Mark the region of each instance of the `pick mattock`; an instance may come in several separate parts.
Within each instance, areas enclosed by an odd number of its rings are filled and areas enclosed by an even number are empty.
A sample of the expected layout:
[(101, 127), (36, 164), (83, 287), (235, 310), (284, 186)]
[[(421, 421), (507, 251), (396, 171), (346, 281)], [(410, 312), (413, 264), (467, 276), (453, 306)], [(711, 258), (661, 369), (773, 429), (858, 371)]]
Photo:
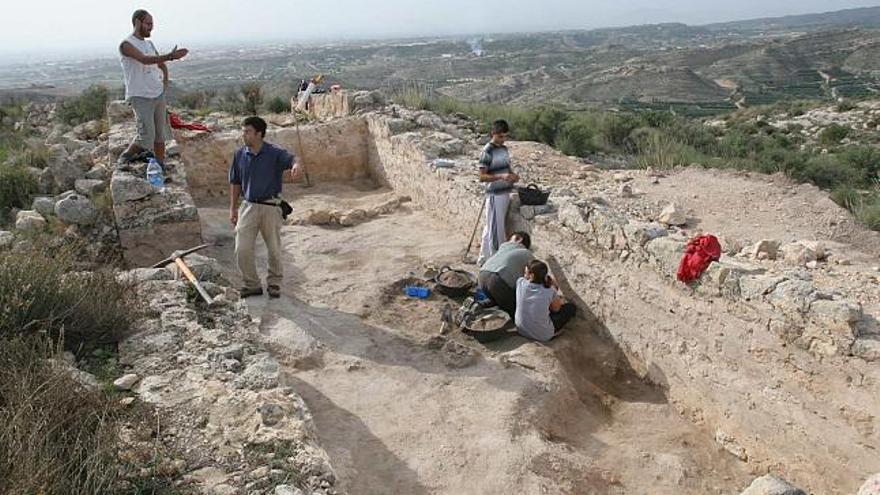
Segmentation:
[(468, 255), (471, 249), (477, 231), (481, 222), (482, 217), (485, 210), (486, 203), (485, 198), (481, 203), (481, 207), (476, 219), (470, 240), (462, 256), (462, 262), (468, 262)]
[(300, 165), (302, 169), (304, 175), (305, 183), (304, 187), (310, 187), (312, 186), (307, 169), (306, 161), (305, 156), (305, 151), (302, 142), (298, 123), (299, 119), (299, 112), (296, 110), (294, 110), (294, 118), (295, 130), (299, 151), (299, 155)]
[(186, 250), (180, 250), (173, 252), (171, 256), (153, 265), (153, 268), (163, 268), (174, 262), (178, 268), (196, 289), (201, 296), (209, 305), (213, 304), (213, 300), (183, 260), (184, 257), (197, 251), (205, 248), (211, 246), (210, 244), (205, 244)]

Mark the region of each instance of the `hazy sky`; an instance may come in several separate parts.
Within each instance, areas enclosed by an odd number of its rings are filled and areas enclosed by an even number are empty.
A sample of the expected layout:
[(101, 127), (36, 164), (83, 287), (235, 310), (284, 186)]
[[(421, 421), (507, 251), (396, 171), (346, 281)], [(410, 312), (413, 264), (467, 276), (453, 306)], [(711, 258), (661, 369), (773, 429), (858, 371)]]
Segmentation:
[(42, 52), (67, 53), (82, 50), (83, 55), (113, 54), (119, 40), (131, 31), (130, 14), (137, 8), (145, 8), (153, 14), (156, 22), (153, 37), (161, 51), (176, 44), (183, 46), (228, 41), (279, 39), (297, 40), (486, 33), (606, 27), (671, 21), (693, 24), (880, 5), (880, 0), (735, 0), (335, 0), (289, 1), (267, 0), (146, 0), (142, 2), (82, 0), (3, 0), (3, 25), (0, 31), (0, 57)]

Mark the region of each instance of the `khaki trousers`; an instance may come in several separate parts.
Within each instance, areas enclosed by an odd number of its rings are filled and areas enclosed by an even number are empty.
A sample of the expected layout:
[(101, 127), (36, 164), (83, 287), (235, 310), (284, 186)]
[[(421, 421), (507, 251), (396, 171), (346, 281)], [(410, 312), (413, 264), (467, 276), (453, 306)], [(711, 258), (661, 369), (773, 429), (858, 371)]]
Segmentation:
[(238, 267), (240, 271), (246, 288), (260, 288), (261, 286), (256, 267), (255, 252), (256, 239), (258, 232), (262, 237), (268, 252), (268, 268), (267, 285), (276, 285), (280, 286), (283, 273), (280, 231), (283, 223), (280, 207), (253, 203), (243, 201), (239, 209), (239, 217), (235, 229), (235, 254)]

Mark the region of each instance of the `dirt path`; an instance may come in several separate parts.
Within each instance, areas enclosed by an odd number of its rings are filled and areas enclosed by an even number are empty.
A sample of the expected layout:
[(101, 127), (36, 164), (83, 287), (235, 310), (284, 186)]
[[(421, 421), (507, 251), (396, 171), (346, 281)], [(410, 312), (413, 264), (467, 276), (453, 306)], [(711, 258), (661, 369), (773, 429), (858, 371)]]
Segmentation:
[[(409, 300), (399, 295), (399, 280), (425, 263), (446, 264), (459, 258), (466, 239), (421, 213), (405, 207), (397, 212), (348, 229), (290, 225), (282, 231), (286, 256), (284, 295), (280, 300), (249, 299), (250, 310), (284, 366), (285, 382), (304, 397), (316, 420), (319, 436), (347, 492), (354, 494), (566, 493), (627, 494), (731, 493), (747, 485), (749, 476), (731, 456), (721, 453), (707, 433), (681, 419), (666, 402), (661, 390), (637, 382), (617, 350), (592, 334), (584, 321), (548, 347), (512, 337), (487, 349), (457, 334), (447, 343), (434, 339), (443, 302), (437, 295), (426, 301)], [(201, 208), (205, 237), (219, 244), (212, 254), (231, 268), (232, 242), (224, 207)], [(369, 202), (369, 196), (384, 197), (388, 191), (326, 186), (311, 192), (300, 204)]]

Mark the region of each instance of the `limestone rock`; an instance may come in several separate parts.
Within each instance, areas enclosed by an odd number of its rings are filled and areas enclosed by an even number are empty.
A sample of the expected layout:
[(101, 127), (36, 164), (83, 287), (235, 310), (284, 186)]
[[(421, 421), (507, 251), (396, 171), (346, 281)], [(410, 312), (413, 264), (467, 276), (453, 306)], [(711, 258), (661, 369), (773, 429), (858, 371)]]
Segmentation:
[(104, 131), (105, 127), (104, 122), (97, 120), (93, 120), (76, 126), (71, 131), (76, 138), (79, 139), (88, 141), (97, 139)]
[(93, 197), (98, 194), (105, 191), (107, 186), (104, 181), (96, 179), (79, 179), (75, 181), (75, 190), (81, 194), (89, 197)]
[(649, 242), (658, 238), (667, 236), (668, 232), (664, 227), (656, 223), (652, 223), (629, 221), (623, 228), (629, 242), (634, 245), (644, 246)]
[(115, 173), (111, 181), (111, 193), (113, 198), (114, 204), (121, 204), (125, 202), (139, 200), (147, 197), (153, 194), (155, 190), (145, 179), (141, 179), (129, 174)]
[(7, 231), (0, 231), (0, 250), (5, 250), (11, 248), (14, 242), (14, 233)]
[(285, 418), (285, 411), (280, 405), (272, 403), (266, 403), (257, 407), (261, 417), (262, 426), (273, 427), (280, 423)]
[(96, 221), (98, 217), (98, 210), (90, 200), (84, 196), (74, 195), (58, 201), (55, 205), (55, 213), (61, 221), (67, 224), (80, 225), (93, 225)]
[(134, 374), (126, 374), (113, 382), (113, 384), (117, 389), (125, 391), (131, 390), (134, 385), (136, 384), (139, 379), (138, 375)]
[(618, 190), (618, 196), (625, 198), (629, 198), (633, 197), (633, 190), (631, 185), (627, 183), (623, 183), (625, 184), (621, 184)]
[[(869, 362), (875, 362), (880, 361), (880, 339), (868, 337), (856, 339), (852, 345), (851, 350), (852, 354)], [(880, 491), (876, 493), (880, 495)]]
[(762, 477), (755, 479), (752, 483), (741, 495), (807, 495), (805, 492), (795, 487), (785, 480), (775, 475), (769, 474)]
[(42, 216), (47, 217), (54, 215), (54, 210), (56, 201), (53, 197), (45, 196), (39, 196), (34, 199), (32, 205), (32, 210), (34, 210), (41, 214)]
[(148, 281), (165, 281), (173, 279), (173, 274), (167, 270), (162, 268), (137, 268), (120, 273), (117, 277), (120, 282), (140, 283)]
[(84, 177), (85, 172), (75, 156), (69, 154), (63, 145), (55, 145), (50, 148), (51, 156), (48, 167), (51, 171), (52, 176), (57, 187), (63, 190), (72, 189), (76, 180)]
[(678, 226), (686, 225), (687, 219), (685, 212), (681, 208), (674, 204), (669, 204), (660, 212), (659, 221), (665, 225)]
[(878, 473), (868, 479), (862, 486), (859, 491), (857, 495), (880, 495), (880, 473)]
[(780, 242), (775, 240), (769, 240), (765, 239), (757, 242), (749, 251), (750, 256), (757, 259), (763, 259), (774, 260), (777, 258), (780, 245)]
[(85, 178), (88, 179), (105, 181), (110, 177), (110, 172), (107, 168), (102, 165), (96, 165), (89, 170), (85, 175)]
[(46, 227), (47, 223), (44, 217), (37, 212), (32, 210), (22, 210), (17, 213), (15, 225), (16, 230), (27, 232), (35, 232), (43, 230)]
[(817, 244), (812, 248), (801, 242), (795, 242), (784, 245), (780, 248), (779, 252), (786, 264), (798, 266), (804, 266), (808, 263), (821, 259), (820, 254), (824, 257), (824, 250)]
[(833, 323), (848, 324), (856, 323), (862, 319), (863, 313), (861, 305), (854, 302), (843, 300), (816, 300), (810, 306), (810, 311), (814, 316)]
[(563, 225), (580, 234), (585, 234), (591, 231), (591, 227), (588, 221), (588, 217), (585, 209), (580, 207), (573, 203), (567, 202), (559, 207), (559, 220)]
[(671, 274), (675, 274), (685, 251), (686, 245), (685, 241), (668, 237), (661, 237), (647, 243), (646, 248), (659, 262), (663, 268), (664, 272)]
[(275, 487), (274, 495), (304, 495), (304, 493), (301, 489), (288, 485), (280, 485)]
[(127, 102), (120, 100), (110, 101), (107, 107), (107, 114), (110, 121), (112, 123), (118, 122), (134, 118), (133, 110)]

